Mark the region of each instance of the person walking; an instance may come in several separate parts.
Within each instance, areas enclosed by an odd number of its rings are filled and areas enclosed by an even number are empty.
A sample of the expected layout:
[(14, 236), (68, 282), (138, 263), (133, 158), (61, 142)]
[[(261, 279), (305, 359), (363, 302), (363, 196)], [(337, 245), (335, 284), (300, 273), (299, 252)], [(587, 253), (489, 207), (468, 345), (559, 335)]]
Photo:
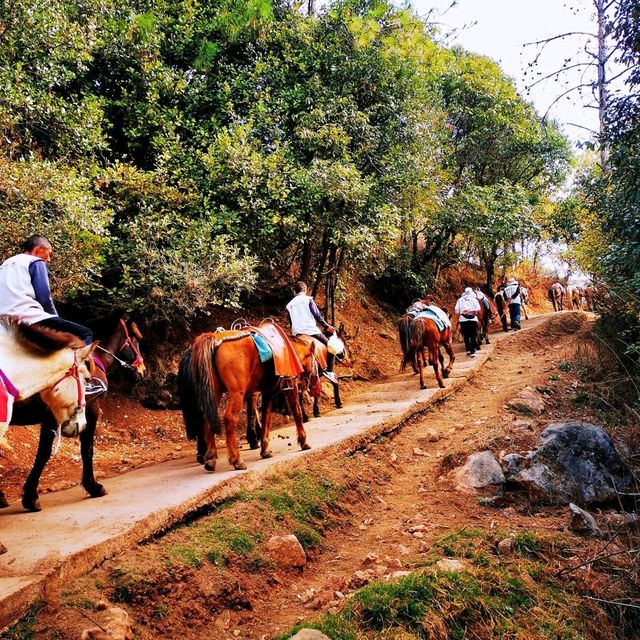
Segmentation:
[(508, 304), (510, 321), (510, 325), (513, 330), (521, 330), (521, 305), (522, 301), (521, 296), (521, 290), (518, 281), (512, 276), (508, 281), (504, 291), (505, 300)]
[[(335, 329), (325, 321), (312, 296), (307, 295), (308, 288), (305, 282), (299, 280), (293, 287), (294, 298), (285, 306), (290, 318), (292, 335), (296, 336), (301, 335), (309, 335), (328, 346), (328, 335), (335, 333)], [(327, 357), (327, 368), (323, 373), (332, 383), (337, 384), (337, 380), (334, 370), (335, 355), (328, 350)], [(322, 325), (323, 331), (319, 331), (318, 324)]]
[[(26, 239), (22, 245), (22, 252), (7, 259), (0, 266), (0, 315), (10, 315), (18, 317), (22, 322), (73, 334), (78, 337), (88, 346), (93, 340), (92, 331), (87, 327), (59, 317), (51, 296), (47, 265), (50, 261), (53, 254), (53, 247), (47, 238), (41, 235), (33, 235)], [(106, 388), (99, 378), (92, 378), (87, 384), (85, 395), (94, 395), (105, 392)]]
[(458, 315), (460, 328), (464, 340), (466, 352), (470, 357), (475, 357), (475, 353), (477, 346), (478, 319), (477, 315), (481, 309), (477, 296), (471, 287), (466, 287), (461, 297), (457, 300), (454, 311)]

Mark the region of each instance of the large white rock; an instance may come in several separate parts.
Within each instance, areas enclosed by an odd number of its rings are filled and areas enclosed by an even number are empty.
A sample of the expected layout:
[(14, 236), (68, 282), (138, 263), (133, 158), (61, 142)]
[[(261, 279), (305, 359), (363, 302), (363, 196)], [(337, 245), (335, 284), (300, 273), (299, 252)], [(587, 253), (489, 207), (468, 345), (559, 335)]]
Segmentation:
[(281, 566), (290, 567), (304, 567), (307, 561), (306, 554), (302, 546), (295, 535), (291, 534), (283, 536), (273, 536), (267, 543), (267, 547), (274, 561)]
[(455, 477), (458, 484), (461, 488), (472, 489), (501, 488), (506, 479), (500, 465), (491, 451), (487, 450), (469, 456), (465, 464), (455, 472)]

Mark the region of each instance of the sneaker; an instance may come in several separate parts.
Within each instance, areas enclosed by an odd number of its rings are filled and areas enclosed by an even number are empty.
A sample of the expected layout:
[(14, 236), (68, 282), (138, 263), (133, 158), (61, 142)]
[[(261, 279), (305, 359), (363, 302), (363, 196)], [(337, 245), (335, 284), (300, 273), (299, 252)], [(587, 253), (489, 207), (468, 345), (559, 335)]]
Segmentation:
[(331, 371), (324, 371), (323, 374), (328, 380), (334, 384), (338, 384), (338, 380), (336, 375), (335, 372)]
[(469, 353), (470, 357), (474, 357), (477, 355), (474, 353), (470, 353), (470, 355)]
[(89, 379), (86, 385), (85, 392), (85, 396), (90, 397), (95, 397), (106, 392), (107, 388), (106, 384), (99, 378), (93, 377)]
[(467, 356), (471, 356), (471, 352), (469, 351), (467, 351), (466, 354)]

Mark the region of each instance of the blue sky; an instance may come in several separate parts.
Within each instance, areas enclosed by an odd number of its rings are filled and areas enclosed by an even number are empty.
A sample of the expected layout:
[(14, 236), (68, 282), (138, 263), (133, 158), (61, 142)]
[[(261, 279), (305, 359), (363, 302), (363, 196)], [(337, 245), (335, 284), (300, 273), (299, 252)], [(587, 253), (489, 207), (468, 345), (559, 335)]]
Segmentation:
[[(499, 63), (504, 72), (513, 78), (521, 94), (526, 96), (525, 89), (530, 80), (524, 76), (524, 72), (537, 53), (534, 46), (522, 47), (526, 43), (536, 41), (569, 31), (595, 32), (592, 0), (576, 0), (572, 3), (573, 11), (564, 0), (459, 0), (447, 11), (453, 0), (411, 0), (411, 4), (419, 15), (425, 16), (434, 8), (429, 20), (440, 22), (442, 32), (459, 29), (453, 41), (474, 52), (490, 57)], [(583, 107), (581, 96), (575, 93), (552, 107), (549, 115), (560, 123), (564, 132), (575, 142), (586, 139), (590, 136), (586, 130), (570, 125), (570, 123), (597, 130), (597, 110)], [(571, 58), (571, 64), (588, 60), (584, 50), (587, 37), (570, 37), (548, 45), (533, 73), (548, 74), (561, 67), (564, 58)], [(567, 88), (581, 82), (580, 70), (576, 70), (567, 75), (567, 82), (546, 81), (534, 88), (528, 97), (542, 116), (555, 98)]]

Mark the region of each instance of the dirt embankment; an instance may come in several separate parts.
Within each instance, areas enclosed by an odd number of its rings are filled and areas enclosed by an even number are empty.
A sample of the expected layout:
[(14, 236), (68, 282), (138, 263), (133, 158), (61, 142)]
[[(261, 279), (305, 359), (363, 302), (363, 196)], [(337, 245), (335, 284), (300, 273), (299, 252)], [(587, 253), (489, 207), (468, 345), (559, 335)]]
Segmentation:
[[(488, 448), (494, 451), (528, 451), (547, 422), (570, 419), (602, 423), (600, 411), (581, 400), (581, 381), (569, 367), (587, 320), (568, 313), (529, 333), (515, 334), (500, 344), (481, 372), (462, 391), (404, 425), (399, 431), (350, 456), (335, 455), (314, 466), (302, 464), (292, 473), (271, 477), (259, 491), (218, 507), (216, 511), (108, 562), (88, 576), (73, 583), (36, 616), (30, 626), (40, 638), (75, 638), (102, 615), (93, 609), (100, 600), (126, 608), (134, 621), (137, 638), (272, 639), (296, 624), (318, 618), (323, 612), (333, 611), (336, 616), (357, 598), (353, 595), (364, 580), (423, 567), (443, 557), (456, 557), (466, 563), (479, 586), (469, 605), (480, 611), (494, 611), (481, 593), (518, 587), (519, 596), (509, 595), (509, 614), (461, 617), (470, 637), (492, 637), (501, 628), (521, 638), (581, 637), (598, 638), (633, 637), (616, 634), (614, 619), (589, 597), (611, 596), (623, 589), (618, 577), (602, 564), (590, 565), (590, 571), (570, 571), (562, 581), (553, 576), (595, 554), (603, 544), (569, 534), (567, 509), (531, 505), (523, 495), (512, 493), (500, 507), (486, 506), (478, 496), (457, 490), (448, 472), (472, 452)], [(282, 570), (273, 565), (264, 549), (270, 535), (294, 532), (303, 541), (309, 560), (304, 570)], [(547, 408), (540, 419), (515, 415), (505, 408), (505, 402), (526, 385), (537, 387), (545, 395)], [(428, 617), (433, 637), (446, 638), (459, 627), (460, 601), (454, 606), (443, 589), (435, 609)], [(495, 544), (504, 537), (513, 537), (519, 550), (513, 558), (498, 558)], [(422, 635), (378, 635), (374, 622), (364, 637), (414, 638)], [(541, 554), (547, 554), (533, 565), (532, 549)], [(569, 635), (558, 636), (559, 624)]]

